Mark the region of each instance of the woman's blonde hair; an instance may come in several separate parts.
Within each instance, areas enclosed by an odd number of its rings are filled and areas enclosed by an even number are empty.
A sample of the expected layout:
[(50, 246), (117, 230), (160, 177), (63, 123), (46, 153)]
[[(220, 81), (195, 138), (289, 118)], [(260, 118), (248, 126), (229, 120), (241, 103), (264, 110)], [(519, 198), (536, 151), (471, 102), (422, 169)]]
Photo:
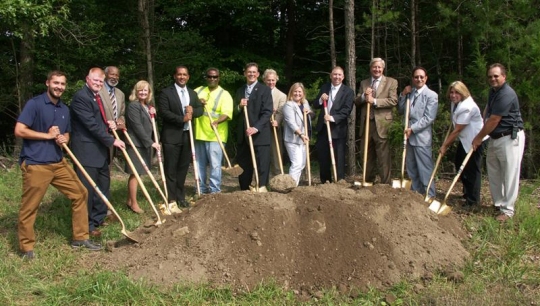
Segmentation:
[(468, 89), (464, 83), (460, 81), (455, 81), (449, 85), (446, 96), (449, 98), (451, 89), (453, 89), (461, 95), (463, 100), (468, 99), (466, 98), (470, 97), (470, 93)]
[(305, 99), (305, 90), (304, 86), (301, 82), (297, 82), (292, 85), (289, 91), (287, 98), (288, 101), (294, 101), (293, 98), (293, 93), (297, 88), (301, 88), (303, 92)]
[[(131, 101), (136, 101), (138, 100), (137, 93), (138, 91), (143, 89), (147, 87), (149, 91), (148, 97), (146, 101), (145, 100), (146, 104), (151, 104), (153, 100), (153, 91), (150, 85), (147, 81), (143, 80), (141, 80), (136, 83), (129, 97), (130, 102)], [(144, 101), (139, 101), (139, 102), (143, 102)]]

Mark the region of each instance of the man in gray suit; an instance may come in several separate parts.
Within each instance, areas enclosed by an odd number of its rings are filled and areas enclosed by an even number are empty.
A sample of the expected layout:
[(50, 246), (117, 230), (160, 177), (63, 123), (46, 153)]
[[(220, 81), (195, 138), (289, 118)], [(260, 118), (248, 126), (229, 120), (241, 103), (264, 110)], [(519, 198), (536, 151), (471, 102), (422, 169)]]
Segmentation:
[[(390, 147), (388, 141), (388, 131), (393, 119), (392, 111), (397, 103), (397, 90), (398, 84), (397, 80), (384, 75), (385, 63), (382, 58), (373, 58), (370, 63), (370, 71), (371, 77), (361, 81), (358, 95), (354, 103), (360, 108), (359, 129), (362, 142), (365, 140), (365, 122), (369, 119), (369, 126), (368, 145), (366, 167), (366, 181), (370, 182), (374, 182), (375, 178), (375, 161), (376, 159), (380, 170), (380, 182), (384, 184), (391, 184), (391, 162)], [(367, 103), (371, 104), (369, 118), (367, 118)]]
[[(400, 114), (404, 114), (407, 106), (407, 97), (410, 101), (409, 126), (404, 129), (408, 139), (407, 146), (406, 164), (408, 175), (412, 182), (412, 190), (420, 193), (425, 194), (433, 168), (432, 151), (432, 126), (436, 116), (438, 108), (438, 95), (427, 87), (426, 83), (428, 79), (427, 72), (423, 67), (415, 67), (412, 74), (413, 77), (412, 81), (414, 88), (410, 86), (406, 86), (400, 95), (398, 109)], [(434, 197), (436, 192), (434, 182), (429, 189), (429, 197)]]
[(125, 129), (125, 95), (121, 90), (117, 88), (118, 82), (119, 84), (120, 73), (118, 68), (114, 66), (109, 66), (104, 69), (105, 75), (105, 82), (99, 93), (102, 98), (104, 106), (105, 113), (108, 120), (112, 120), (116, 122), (118, 129)]
[[(283, 120), (283, 116), (282, 109), (287, 101), (287, 97), (285, 93), (281, 92), (276, 86), (277, 81), (279, 81), (279, 77), (277, 73), (274, 69), (266, 69), (263, 75), (263, 80), (266, 85), (271, 88), (271, 93), (273, 102), (274, 120), (271, 126), (275, 126), (279, 145), (281, 149), (283, 148), (282, 144), (283, 144), (281, 128), (281, 124)], [(274, 175), (281, 174), (277, 150), (274, 133), (274, 129), (272, 127), (272, 139), (270, 147), (271, 147), (271, 173)], [(280, 151), (281, 154), (283, 151)]]

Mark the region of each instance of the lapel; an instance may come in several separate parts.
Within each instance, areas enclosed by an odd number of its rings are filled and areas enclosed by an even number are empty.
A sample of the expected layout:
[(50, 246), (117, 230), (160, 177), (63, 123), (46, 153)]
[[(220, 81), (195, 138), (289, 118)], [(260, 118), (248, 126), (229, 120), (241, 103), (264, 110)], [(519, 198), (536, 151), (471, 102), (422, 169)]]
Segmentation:
[(382, 90), (383, 88), (386, 84), (386, 78), (383, 76), (382, 75), (380, 82), (377, 87), (377, 89), (375, 93), (375, 95), (376, 99), (379, 95), (383, 90)]
[(179, 110), (179, 113), (183, 115), (184, 114), (183, 109), (183, 107), (181, 107), (182, 103), (181, 102), (180, 97), (176, 89), (176, 86), (173, 84), (170, 88), (170, 96), (172, 96), (174, 105), (173, 106)]
[[(341, 84), (340, 88), (339, 89), (336, 93), (334, 98), (333, 101), (332, 110), (336, 104), (337, 104), (340, 99), (343, 92), (343, 88), (344, 84)], [(330, 90), (331, 92), (331, 88), (330, 86)]]
[(300, 121), (303, 125), (303, 115), (300, 109), (300, 108), (296, 102), (292, 102), (296, 105), (294, 105), (295, 113), (300, 119), (299, 123)]

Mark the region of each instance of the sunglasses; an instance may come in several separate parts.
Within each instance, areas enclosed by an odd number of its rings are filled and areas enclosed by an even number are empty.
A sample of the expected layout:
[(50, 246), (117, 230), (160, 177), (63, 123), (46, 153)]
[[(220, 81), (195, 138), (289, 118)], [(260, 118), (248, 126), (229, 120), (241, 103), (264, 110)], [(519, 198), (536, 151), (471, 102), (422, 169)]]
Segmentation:
[(217, 79), (220, 77), (218, 76), (207, 75), (206, 78), (209, 79)]

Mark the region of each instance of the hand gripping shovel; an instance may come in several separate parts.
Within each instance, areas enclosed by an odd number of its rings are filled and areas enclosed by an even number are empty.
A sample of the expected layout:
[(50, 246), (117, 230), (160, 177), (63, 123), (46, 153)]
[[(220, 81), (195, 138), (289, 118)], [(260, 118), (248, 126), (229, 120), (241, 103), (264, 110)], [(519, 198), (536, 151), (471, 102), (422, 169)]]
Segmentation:
[[(327, 131), (329, 143), (330, 154), (334, 177), (334, 183), (337, 183), (337, 175), (336, 164), (333, 147), (332, 140), (331, 130), (330, 126), (330, 122), (325, 120), (326, 121)], [(327, 106), (327, 100), (323, 100), (323, 103), (325, 115), (328, 115), (329, 113)]]
[[(411, 188), (411, 181), (409, 180), (405, 180), (404, 176), (405, 168), (406, 153), (407, 145), (407, 136), (404, 131), (403, 147), (402, 161), (401, 172), (401, 178), (399, 179), (393, 179), (392, 182), (392, 188), (396, 188), (409, 189)], [(406, 103), (405, 125), (404, 130), (408, 128), (409, 117), (410, 107), (410, 102), (408, 97)]]
[[(148, 174), (152, 181), (154, 185), (164, 200), (164, 204), (168, 202), (167, 198), (161, 189), (159, 185), (154, 177), (152, 173), (146, 164), (143, 158), (135, 146), (127, 130), (123, 130), (127, 140), (134, 150), (139, 160), (146, 172)], [(168, 209), (168, 205), (164, 205), (164, 210), (163, 208), (162, 213), (165, 215), (170, 215), (172, 214), (170, 210)], [(159, 204), (160, 209), (161, 208), (163, 204)]]
[(122, 227), (121, 232), (127, 239), (133, 242), (138, 243), (139, 241), (129, 235), (126, 229), (125, 225), (123, 221), (117, 212), (109, 201), (89, 175), (69, 148), (65, 143), (61, 144), (81, 172), (85, 177), (87, 181), (91, 184), (96, 192), (100, 197), (106, 205), (113, 213), (119, 221)]
[[(136, 169), (125, 148), (121, 148), (122, 153), (123, 153), (125, 158), (128, 163), (130, 168), (135, 176), (146, 198), (151, 205), (156, 215), (158, 220), (155, 224), (157, 226), (163, 224), (166, 220), (162, 220), (152, 200), (139, 175), (136, 170)], [(118, 134), (116, 130), (112, 130), (113, 134), (116, 139), (120, 140)]]
[[(166, 177), (165, 177), (163, 161), (161, 153), (161, 147), (160, 150), (157, 150), (157, 155), (158, 159), (161, 178), (163, 185), (163, 190), (165, 194), (165, 198), (168, 199), (168, 191), (166, 183)], [(160, 204), (160, 209), (164, 215), (175, 213), (180, 213), (183, 211), (178, 207), (176, 202), (172, 203), (168, 203), (168, 200), (166, 200), (162, 207)], [(155, 120), (155, 114), (150, 114), (153, 130), (155, 143), (159, 143), (158, 131)]]
[(364, 144), (363, 165), (363, 175), (362, 186), (364, 187), (368, 187), (373, 185), (373, 183), (371, 182), (366, 182), (367, 159), (368, 153), (369, 134), (370, 124), (370, 115), (371, 103), (367, 103), (367, 108), (365, 121), (366, 121), (365, 125), (364, 134), (365, 135), (364, 140)]
[[(306, 147), (306, 164), (308, 180), (308, 186), (311, 186), (311, 175), (310, 156), (310, 149), (309, 145), (310, 145), (309, 141), (305, 143)], [(307, 112), (304, 111), (303, 118), (304, 116), (304, 131), (308, 136), (308, 129)]]
[[(256, 182), (255, 191), (259, 193), (259, 180), (258, 171), (255, 153), (254, 148), (253, 140), (251, 135), (248, 136), (248, 137), (250, 149), (252, 160), (253, 166)], [(246, 125), (246, 129), (250, 128), (248, 112), (247, 105), (244, 106), (244, 110)]]
[[(430, 198), (429, 195), (429, 190), (432, 183), (437, 172), (439, 164), (442, 159), (443, 154), (439, 153), (438, 157), (436, 161), (434, 169), (430, 178), (430, 180), (427, 186), (425, 198), (425, 202), (430, 203), (434, 200), (434, 198)], [(448, 129), (448, 130), (445, 137), (443, 141), (443, 145), (445, 143), (448, 138), (449, 135), (452, 128), (452, 124)]]
[(238, 177), (241, 173), (242, 175), (243, 169), (237, 164), (231, 167), (231, 163), (227, 153), (217, 129), (212, 123), (213, 120), (210, 113), (208, 111), (206, 107), (207, 106), (204, 106), (204, 110), (207, 114), (211, 125), (221, 149), (222, 149), (224, 155), (227, 163), (227, 167), (222, 167), (222, 170), (227, 173), (233, 177)]
[(471, 148), (467, 154), (460, 167), (446, 194), (444, 199), (442, 203), (436, 200), (433, 200), (429, 207), (430, 210), (440, 215), (446, 215), (450, 212), (452, 208), (446, 204), (447, 199), (449, 196), (453, 188), (460, 176), (463, 170), (471, 156), (474, 151), (474, 150), (471, 146)]
[(198, 164), (196, 158), (193, 133), (192, 123), (190, 119), (188, 122), (189, 130), (190, 142), (192, 157), (194, 172), (195, 182), (196, 180), (197, 195), (200, 196), (201, 194), (200, 190), (199, 173)]

